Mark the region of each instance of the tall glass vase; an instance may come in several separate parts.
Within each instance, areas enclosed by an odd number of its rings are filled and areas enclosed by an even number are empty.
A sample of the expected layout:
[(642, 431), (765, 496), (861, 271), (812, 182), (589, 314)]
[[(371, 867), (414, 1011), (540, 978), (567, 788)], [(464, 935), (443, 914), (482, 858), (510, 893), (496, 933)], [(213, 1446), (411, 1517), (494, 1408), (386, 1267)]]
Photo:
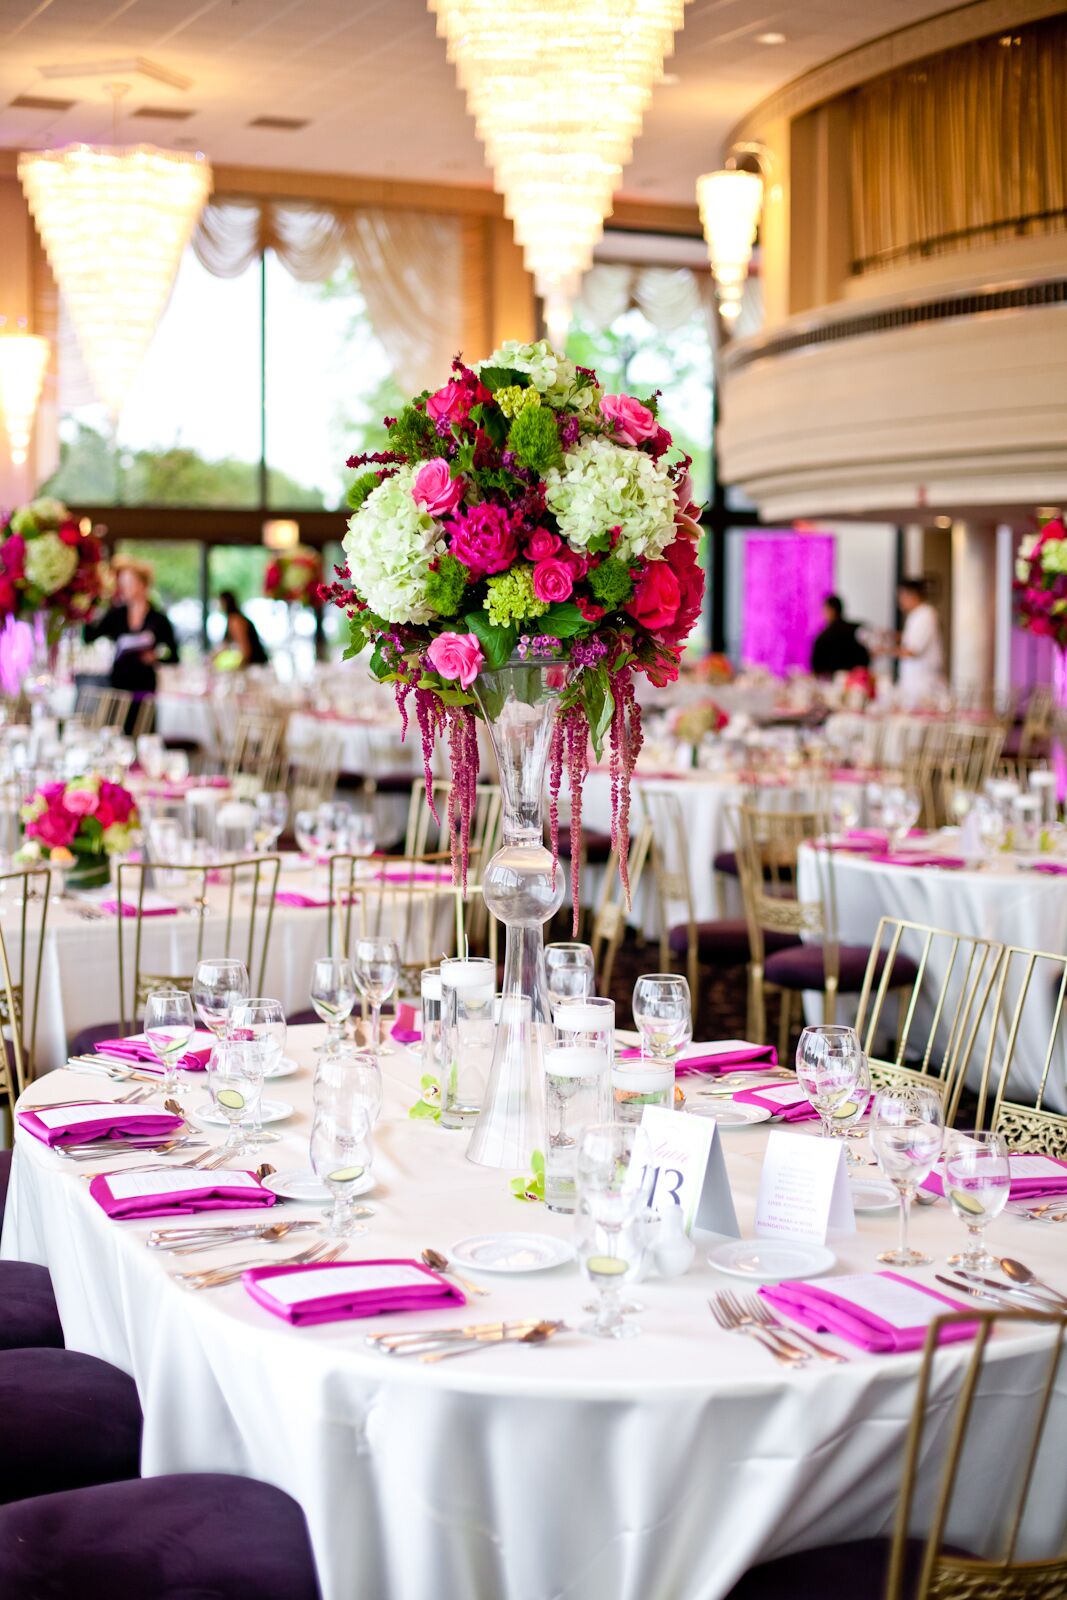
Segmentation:
[(564, 875), (543, 841), (543, 803), (547, 760), (560, 696), (567, 682), (567, 668), (558, 662), (523, 661), (479, 674), (474, 687), (497, 756), (502, 794), (502, 844), (483, 871), (483, 896), (488, 909), (507, 929), (502, 1001), (487, 1092), (468, 1145), (467, 1158), (480, 1165), (525, 1171), (532, 1151), (545, 1146), (545, 1115), (543, 1057), (551, 1029), (544, 959), (543, 926), (559, 909), (564, 897)]

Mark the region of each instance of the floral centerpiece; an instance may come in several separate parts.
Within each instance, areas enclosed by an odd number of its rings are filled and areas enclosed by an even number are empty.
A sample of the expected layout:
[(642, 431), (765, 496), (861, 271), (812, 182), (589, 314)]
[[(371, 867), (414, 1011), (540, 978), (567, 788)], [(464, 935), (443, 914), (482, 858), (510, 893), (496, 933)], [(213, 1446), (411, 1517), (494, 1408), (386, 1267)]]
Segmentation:
[(53, 782), (40, 786), (20, 810), (25, 840), (17, 856), (24, 863), (43, 862), (66, 869), (65, 876), (71, 887), (87, 888), (107, 883), (109, 876), (109, 855), (125, 853), (130, 847), (131, 833), (140, 820), (132, 794), (124, 787), (95, 775), (85, 775), (67, 783)]
[(314, 550), (299, 545), (276, 556), (267, 566), (264, 577), (264, 595), (269, 599), (308, 606), (318, 603), (322, 574), (321, 556)]
[(693, 675), (702, 681), (711, 684), (728, 684), (734, 679), (734, 669), (728, 657), (722, 653), (712, 652), (702, 657), (693, 667)]
[(721, 733), (729, 724), (730, 718), (715, 701), (710, 699), (677, 709), (671, 715), (669, 722), (671, 732), (681, 743), (692, 745), (692, 763), (694, 767), (698, 764), (699, 747), (707, 735)]
[(1067, 651), (1067, 527), (1061, 517), (1045, 523), (1039, 532), (1024, 538), (1020, 545), (1015, 566), (1016, 579), (1015, 588), (1020, 626), (1033, 634), (1049, 638), (1063, 651)]
[(0, 519), (0, 618), (32, 622), (42, 617), (49, 644), (55, 644), (66, 629), (87, 621), (106, 591), (106, 571), (102, 543), (91, 533), (84, 533), (67, 507), (57, 499), (39, 498)]
[(597, 759), (608, 745), (612, 786), (612, 832), (625, 878), (630, 781), (642, 738), (634, 681), (639, 673), (661, 686), (677, 678), (684, 641), (700, 615), (705, 578), (697, 557), (698, 530), (686, 455), (678, 455), (657, 415), (657, 397), (605, 393), (592, 370), (577, 366), (543, 342), (506, 344), (472, 369), (457, 358), (445, 386), (418, 396), (387, 422), (389, 449), (349, 460), (360, 472), (348, 495), (353, 510), (344, 544), (348, 564), (322, 595), (348, 611), (353, 656), (371, 642), (370, 671), (393, 684), (406, 728), (410, 704), (419, 724), (429, 797), (435, 738), (447, 734), (454, 775), (450, 819), (465, 878), (466, 830), (479, 768), (475, 716), (487, 714), (477, 689), (479, 678), (517, 661), (560, 662), (562, 687), (549, 750), (552, 856), (558, 843), (557, 798), (566, 766), (572, 798), (572, 830), (580, 829), (582, 786), (590, 743)]

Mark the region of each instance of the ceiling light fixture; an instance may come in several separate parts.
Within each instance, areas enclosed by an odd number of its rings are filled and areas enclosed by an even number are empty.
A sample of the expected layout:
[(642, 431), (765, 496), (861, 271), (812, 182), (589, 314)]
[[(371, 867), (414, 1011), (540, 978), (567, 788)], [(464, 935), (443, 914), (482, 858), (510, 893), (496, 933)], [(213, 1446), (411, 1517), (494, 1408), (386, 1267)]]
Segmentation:
[(756, 36), (756, 43), (766, 46), (776, 46), (781, 45), (787, 42), (787, 37), (784, 33), (777, 31), (767, 31)]
[(700, 176), (697, 181), (697, 195), (701, 219), (717, 290), (720, 314), (728, 321), (736, 320), (740, 313), (742, 296), (760, 216), (763, 193), (763, 179), (759, 173), (729, 168)]
[(509, 217), (544, 306), (549, 338), (558, 346), (564, 342), (581, 276), (589, 267), (645, 111), (683, 21), (685, 0), (588, 0), (429, 0), (475, 121)]
[(26, 462), (32, 429), (49, 355), (49, 342), (45, 339), (25, 332), (26, 318), (19, 319), (16, 330), (7, 332), (5, 318), (0, 318), (0, 407), (8, 437), (12, 464), (19, 467)]

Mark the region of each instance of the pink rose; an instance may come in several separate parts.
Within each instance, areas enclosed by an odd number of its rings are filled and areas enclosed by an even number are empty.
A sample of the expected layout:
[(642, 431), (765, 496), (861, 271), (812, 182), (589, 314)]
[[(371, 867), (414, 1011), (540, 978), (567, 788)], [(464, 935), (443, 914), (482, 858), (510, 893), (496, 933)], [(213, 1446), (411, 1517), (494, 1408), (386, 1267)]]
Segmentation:
[(681, 588), (678, 577), (666, 561), (649, 563), (639, 578), (632, 599), (623, 609), (647, 629), (654, 632), (669, 627), (675, 620), (681, 600)]
[(450, 520), (449, 552), (468, 569), (475, 580), (507, 570), (516, 559), (518, 551), (517, 537), (508, 512), (501, 506), (483, 502)]
[(435, 421), (443, 419), (450, 424), (466, 422), (472, 402), (468, 388), (454, 379), (426, 399), (426, 409), (428, 416)]
[(535, 595), (539, 600), (550, 604), (568, 599), (572, 593), (574, 581), (574, 574), (569, 564), (561, 559), (549, 558), (537, 564), (533, 570), (533, 587)]
[(98, 795), (88, 788), (71, 788), (65, 791), (63, 802), (65, 809), (79, 818), (92, 814), (96, 811), (98, 804)]
[(605, 395), (600, 402), (600, 412), (607, 421), (614, 424), (614, 437), (616, 441), (635, 446), (657, 434), (659, 426), (653, 413), (633, 397), (625, 395)]
[(79, 543), (81, 536), (78, 526), (72, 522), (66, 522), (58, 530), (59, 539), (66, 545), (73, 547)]
[(559, 555), (558, 560), (564, 564), (570, 572), (574, 582), (578, 582), (586, 576), (589, 570), (590, 563), (587, 557), (565, 546)]
[(26, 832), (28, 836), (37, 838), (47, 848), (68, 848), (74, 838), (80, 824), (80, 818), (70, 813), (61, 804), (54, 804), (33, 822), (27, 825)]
[(20, 576), (23, 570), (25, 554), (25, 542), (22, 536), (15, 534), (11, 534), (0, 548), (0, 558), (7, 573), (13, 576)]
[(453, 479), (446, 461), (442, 457), (423, 463), (416, 475), (412, 487), (412, 496), (416, 504), (421, 504), (431, 516), (442, 517), (452, 512), (463, 498), (464, 486), (462, 478)]
[[(124, 787), (106, 780), (101, 780), (99, 805), (97, 813), (98, 817), (106, 805), (112, 820), (121, 824), (126, 823), (134, 810), (133, 798)], [(104, 827), (111, 824), (105, 822)]]
[(556, 555), (562, 542), (558, 535), (545, 528), (536, 528), (525, 546), (525, 554), (528, 560), (535, 563)]
[(477, 635), (471, 633), (463, 635), (453, 632), (444, 632), (434, 639), (426, 653), (430, 663), (443, 679), (458, 679), (462, 689), (466, 690), (471, 686), (485, 660)]

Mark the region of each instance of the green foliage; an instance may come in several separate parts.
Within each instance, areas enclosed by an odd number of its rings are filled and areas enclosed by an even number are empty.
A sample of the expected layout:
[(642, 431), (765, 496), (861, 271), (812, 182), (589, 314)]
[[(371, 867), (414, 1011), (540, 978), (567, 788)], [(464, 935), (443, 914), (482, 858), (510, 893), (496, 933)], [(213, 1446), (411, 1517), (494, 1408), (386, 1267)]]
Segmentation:
[(431, 1075), (423, 1075), (420, 1080), (420, 1097), (409, 1109), (408, 1114), (411, 1119), (428, 1119), (437, 1122), (440, 1117), (440, 1105), (441, 1091), (439, 1081)]
[(465, 618), (469, 631), (475, 634), (480, 642), (487, 666), (495, 671), (506, 664), (514, 650), (518, 634), (517, 628), (494, 624), (484, 610), (473, 610), (466, 614)]
[(412, 461), (447, 454), (446, 442), (438, 436), (433, 422), (424, 410), (420, 410), (412, 404), (406, 404), (388, 430), (389, 447)]
[(464, 591), (471, 578), (468, 569), (453, 555), (447, 553), (438, 558), (436, 568), (429, 572), (426, 583), (426, 601), (440, 617), (451, 617), (457, 614), (463, 602)]
[(578, 606), (569, 600), (551, 605), (544, 613), (539, 624), (539, 632), (561, 639), (571, 638), (589, 627)]
[(529, 374), (515, 369), (503, 367), (486, 367), (481, 369), (479, 376), (483, 385), (492, 393), (500, 388), (509, 387), (528, 388), (531, 380)]
[(530, 1156), (531, 1175), (528, 1179), (520, 1177), (510, 1181), (511, 1192), (517, 1199), (529, 1202), (544, 1201), (545, 1158), (541, 1151), (535, 1149)]
[(580, 682), (582, 703), (590, 730), (590, 738), (597, 760), (601, 758), (604, 739), (610, 727), (614, 710), (614, 701), (609, 673), (604, 663), (600, 662), (596, 666), (584, 668)]
[(613, 557), (608, 557), (589, 572), (588, 579), (590, 588), (597, 601), (609, 609), (614, 609), (631, 598), (635, 586), (624, 563)]
[(345, 496), (347, 505), (354, 512), (358, 511), (366, 499), (379, 485), (380, 480), (377, 473), (373, 471), (366, 471), (358, 475), (349, 486)]
[(515, 454), (521, 465), (541, 476), (551, 469), (562, 465), (563, 458), (555, 416), (548, 407), (525, 407), (515, 418), (508, 433), (508, 446)]

